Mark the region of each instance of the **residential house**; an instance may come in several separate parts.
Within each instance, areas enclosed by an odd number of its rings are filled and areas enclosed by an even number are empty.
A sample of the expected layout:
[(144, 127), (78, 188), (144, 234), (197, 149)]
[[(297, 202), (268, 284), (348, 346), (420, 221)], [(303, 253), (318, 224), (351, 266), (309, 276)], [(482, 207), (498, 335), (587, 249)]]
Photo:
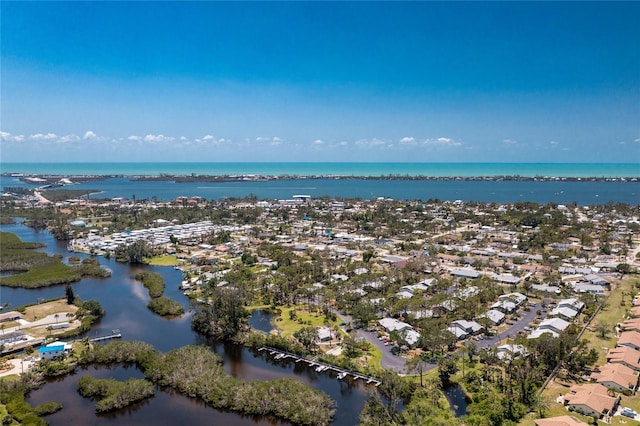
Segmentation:
[(585, 276), (584, 276), (582, 280), (591, 284), (594, 285), (609, 286), (610, 282), (604, 278), (598, 275), (594, 274), (589, 274)]
[(449, 271), (452, 276), (454, 276), (464, 278), (468, 278), (473, 279), (481, 277), (483, 275), (478, 271), (473, 269), (457, 268), (450, 268)]
[(635, 331), (640, 332), (640, 318), (634, 318), (632, 319), (626, 320), (622, 323), (619, 325), (623, 332), (624, 331)]
[(582, 414), (595, 417), (599, 419), (613, 415), (620, 399), (609, 396), (607, 388), (601, 384), (595, 383), (588, 384), (578, 385), (571, 387), (569, 394), (564, 395), (564, 404), (570, 409)]
[(571, 416), (566, 415), (564, 416), (560, 416), (541, 419), (535, 419), (534, 422), (536, 426), (588, 426), (588, 424), (575, 418)]
[(636, 350), (636, 351), (640, 351), (640, 332), (634, 331), (626, 331), (621, 333), (617, 343), (618, 347), (624, 346), (629, 347)]
[(527, 350), (523, 345), (513, 344), (506, 344), (497, 347), (497, 357), (502, 360), (509, 359), (513, 359), (522, 356), (527, 355)]
[(591, 294), (595, 295), (604, 296), (605, 294), (605, 290), (602, 286), (584, 283), (576, 283), (572, 285), (574, 293), (583, 294)]
[(606, 359), (608, 363), (621, 363), (634, 370), (640, 372), (640, 352), (634, 349), (629, 347), (624, 346), (611, 349), (608, 351)]
[(483, 328), (481, 325), (474, 321), (461, 320), (457, 320), (452, 322), (448, 329), (451, 333), (455, 335), (459, 339), (463, 339), (470, 335), (478, 334)]
[(551, 334), (554, 337), (559, 337), (559, 334), (567, 328), (570, 324), (570, 323), (560, 318), (547, 318), (540, 323), (536, 329), (532, 331), (528, 337), (530, 339), (534, 339), (540, 337), (542, 334), (547, 333)]
[(513, 292), (502, 295), (500, 295), (497, 300), (509, 300), (515, 303), (518, 307), (522, 305), (522, 304), (526, 302), (527, 298), (528, 297), (523, 294), (518, 292)]
[(506, 284), (512, 285), (514, 286), (520, 283), (521, 280), (522, 279), (516, 276), (503, 274), (495, 274), (491, 277), (495, 280), (501, 283)]
[(73, 348), (70, 344), (62, 342), (53, 342), (45, 346), (43, 346), (38, 349), (38, 353), (39, 357), (43, 359), (50, 360), (58, 356), (68, 353)]
[(407, 344), (413, 346), (419, 340), (420, 334), (416, 331), (415, 331), (411, 325), (400, 321), (396, 319), (387, 317), (380, 320), (378, 322), (387, 332), (391, 332), (395, 331), (399, 332)]
[(533, 284), (531, 287), (533, 291), (536, 291), (546, 293), (552, 293), (559, 294), (561, 293), (561, 289), (559, 287), (555, 286), (548, 285), (542, 284)]
[(591, 379), (605, 386), (610, 389), (613, 389), (619, 392), (626, 391), (635, 392), (638, 384), (638, 373), (625, 365), (620, 363), (609, 363), (599, 368), (599, 371), (593, 372), (591, 375)]
[(632, 318), (640, 318), (640, 306), (635, 306), (630, 309), (629, 314)]
[(0, 323), (5, 322), (15, 321), (21, 319), (22, 319), (22, 314), (16, 311), (11, 311), (4, 313), (0, 314)]
[(323, 342), (326, 341), (330, 341), (332, 338), (332, 331), (330, 327), (326, 326), (322, 326), (317, 328), (318, 337), (319, 341)]
[(553, 310), (549, 314), (550, 317), (557, 316), (568, 320), (572, 320), (580, 313), (584, 306), (584, 303), (575, 298), (561, 300)]
[(495, 326), (500, 325), (504, 320), (506, 316), (504, 313), (498, 310), (494, 309), (490, 309), (490, 310), (478, 317), (479, 318), (487, 318), (490, 323)]

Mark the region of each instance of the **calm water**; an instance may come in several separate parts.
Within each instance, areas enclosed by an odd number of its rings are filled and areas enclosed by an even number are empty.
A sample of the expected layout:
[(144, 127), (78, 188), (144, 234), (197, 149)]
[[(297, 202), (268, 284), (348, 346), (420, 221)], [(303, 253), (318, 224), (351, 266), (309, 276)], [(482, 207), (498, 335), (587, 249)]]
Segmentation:
[(268, 333), (275, 327), (272, 325), (273, 313), (267, 310), (260, 309), (254, 311), (248, 321), (248, 323), (253, 329), (261, 331), (265, 333)]
[[(88, 189), (102, 191), (90, 198), (108, 198), (120, 197), (144, 199), (172, 200), (179, 196), (201, 196), (210, 200), (218, 200), (224, 197), (240, 198), (255, 194), (259, 199), (288, 199), (297, 194), (306, 194), (316, 197), (322, 196), (370, 199), (380, 197), (410, 200), (424, 200), (433, 199), (509, 203), (521, 201), (568, 204), (575, 202), (580, 205), (604, 204), (610, 202), (637, 204), (640, 199), (640, 182), (582, 181), (484, 181), (440, 180), (436, 181), (418, 180), (344, 179), (329, 179), (331, 178), (253, 182), (199, 183), (184, 183), (149, 181), (134, 181), (127, 178), (111, 178), (100, 181), (84, 183), (67, 187), (71, 189)], [(22, 183), (17, 178), (0, 177), (1, 188), (17, 186), (35, 188), (36, 186)]]
[[(222, 357), (226, 370), (236, 377), (248, 380), (265, 380), (286, 377), (294, 377), (313, 387), (325, 391), (338, 405), (334, 425), (353, 425), (358, 423), (358, 418), (366, 399), (365, 387), (358, 384), (337, 380), (330, 374), (318, 373), (304, 365), (274, 360), (264, 353), (256, 354), (246, 348), (231, 344), (221, 344), (207, 339), (191, 330), (190, 319), (193, 312), (190, 308), (188, 299), (178, 289), (182, 276), (180, 271), (165, 267), (133, 266), (98, 257), (101, 264), (112, 270), (112, 277), (103, 280), (85, 279), (73, 286), (74, 292), (83, 299), (98, 299), (107, 313), (92, 330), (90, 336), (107, 334), (113, 329), (119, 328), (127, 340), (144, 340), (163, 352), (186, 345), (195, 344), (206, 344)], [(88, 424), (167, 424), (189, 422), (185, 424), (221, 424), (240, 425), (273, 424), (273, 419), (257, 419), (220, 411), (202, 406), (198, 402), (169, 391), (158, 392), (154, 398), (129, 409), (117, 412), (115, 416), (94, 416), (92, 402), (79, 396), (75, 390), (79, 375), (74, 375), (44, 386), (30, 395), (33, 404), (49, 401), (63, 402), (65, 409), (47, 418), (51, 425)], [(141, 269), (160, 273), (166, 281), (165, 294), (183, 304), (188, 313), (179, 318), (168, 320), (154, 314), (146, 308), (148, 295), (142, 284), (132, 279)], [(0, 291), (0, 304), (8, 303), (13, 307), (36, 302), (39, 298), (50, 299), (64, 296), (64, 285), (30, 290), (3, 287)], [(71, 253), (66, 252), (66, 245), (55, 240), (48, 231), (36, 231), (18, 224), (0, 226), (1, 230), (15, 233), (25, 241), (39, 241), (48, 245), (43, 250), (49, 253), (61, 253), (67, 258)], [(106, 376), (123, 374), (127, 377), (137, 377), (140, 373), (133, 369), (115, 369), (102, 372)], [(76, 423), (73, 418), (85, 419)], [(75, 418), (77, 411), (84, 414)]]
[(444, 387), (443, 392), (450, 405), (455, 417), (460, 417), (466, 415), (468, 403), (466, 399), (466, 396), (459, 384), (455, 383), (448, 386)]

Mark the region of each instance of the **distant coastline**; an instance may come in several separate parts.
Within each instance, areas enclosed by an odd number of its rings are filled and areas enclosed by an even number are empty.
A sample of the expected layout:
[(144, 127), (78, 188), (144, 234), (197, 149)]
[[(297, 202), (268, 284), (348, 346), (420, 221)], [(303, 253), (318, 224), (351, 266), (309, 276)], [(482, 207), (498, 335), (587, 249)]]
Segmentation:
[(2, 176), (18, 176), (22, 174), (34, 177), (53, 178), (72, 177), (90, 179), (114, 177), (125, 177), (134, 179), (174, 181), (179, 182), (224, 182), (246, 180), (294, 179), (326, 178), (345, 179), (433, 180), (575, 180), (624, 180), (640, 178), (640, 164), (636, 163), (363, 163), (359, 162), (309, 163), (236, 163), (154, 163), (0, 163)]
[(640, 182), (640, 177), (599, 177), (595, 176), (587, 177), (521, 176), (443, 176), (401, 175), (360, 176), (348, 175), (279, 175), (275, 176), (267, 175), (176, 175), (169, 174), (153, 175), (62, 175), (50, 174), (27, 174), (1, 173), (1, 177), (14, 177), (27, 184), (36, 184), (42, 187), (48, 187), (67, 186), (58, 182), (63, 179), (69, 179), (76, 183), (82, 183), (98, 181), (107, 179), (126, 178), (132, 181), (139, 181), (183, 183), (219, 183), (242, 182), (255, 182), (312, 180), (316, 179), (335, 180), (366, 180), (389, 181), (452, 181), (525, 182), (529, 181), (540, 182), (554, 181), (573, 182)]

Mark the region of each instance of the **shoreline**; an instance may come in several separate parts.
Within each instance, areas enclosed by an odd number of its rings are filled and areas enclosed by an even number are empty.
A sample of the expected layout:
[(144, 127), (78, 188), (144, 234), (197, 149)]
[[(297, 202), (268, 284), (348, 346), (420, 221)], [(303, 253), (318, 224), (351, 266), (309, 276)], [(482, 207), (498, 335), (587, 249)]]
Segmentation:
[[(298, 174), (281, 174), (277, 175), (257, 174), (194, 174), (190, 175), (180, 174), (161, 174), (157, 175), (149, 174), (129, 175), (121, 174), (27, 174), (8, 172), (0, 174), (0, 176), (16, 178), (24, 183), (36, 185), (55, 185), (62, 179), (69, 179), (75, 183), (97, 181), (119, 178), (135, 181), (159, 181), (181, 183), (214, 182), (256, 182), (271, 181), (329, 179), (338, 180), (384, 180), (407, 181), (511, 181), (519, 182), (530, 181), (599, 182), (636, 182), (640, 181), (640, 176), (625, 177), (583, 176), (546, 176), (542, 175), (532, 176), (510, 175), (458, 176), (442, 176), (397, 174), (375, 175), (313, 174), (308, 175)], [(67, 186), (70, 184), (61, 184), (60, 187)], [(38, 181), (31, 181), (31, 179), (38, 179)]]

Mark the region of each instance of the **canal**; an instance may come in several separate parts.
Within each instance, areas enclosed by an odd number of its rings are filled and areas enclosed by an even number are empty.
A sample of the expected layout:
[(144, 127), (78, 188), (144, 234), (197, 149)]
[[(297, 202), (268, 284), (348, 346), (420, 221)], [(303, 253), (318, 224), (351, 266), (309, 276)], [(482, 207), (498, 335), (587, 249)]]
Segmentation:
[[(182, 280), (182, 272), (173, 268), (141, 265), (132, 266), (97, 256), (102, 266), (112, 270), (111, 278), (103, 279), (85, 279), (73, 285), (74, 293), (84, 300), (95, 299), (99, 301), (107, 313), (91, 330), (89, 337), (108, 334), (114, 329), (120, 329), (125, 340), (143, 340), (163, 352), (187, 345), (206, 345), (222, 357), (225, 368), (232, 375), (243, 380), (267, 380), (285, 377), (295, 378), (328, 394), (338, 404), (333, 424), (337, 426), (357, 424), (367, 396), (365, 384), (345, 380), (337, 380), (333, 373), (319, 373), (304, 364), (271, 359), (268, 354), (256, 352), (241, 346), (213, 341), (191, 330), (190, 321), (194, 311), (189, 300), (178, 288)], [(107, 415), (95, 415), (93, 401), (81, 397), (76, 390), (77, 380), (83, 375), (90, 374), (96, 377), (113, 377), (121, 380), (133, 377), (141, 377), (141, 372), (134, 368), (115, 367), (110, 369), (102, 367), (90, 367), (86, 371), (80, 370), (61, 379), (50, 381), (30, 394), (28, 401), (34, 405), (50, 401), (62, 402), (64, 409), (46, 418), (51, 425), (86, 424), (159, 424), (180, 423), (193, 424), (268, 425), (285, 424), (274, 419), (249, 417), (213, 409), (171, 390), (159, 389), (153, 398)], [(187, 312), (179, 318), (166, 319), (154, 314), (146, 307), (149, 297), (145, 288), (133, 278), (139, 271), (152, 271), (161, 274), (166, 281), (165, 295), (181, 303)], [(66, 286), (54, 286), (37, 289), (1, 288), (0, 304), (8, 303), (10, 308), (35, 303), (39, 300), (64, 297)], [(66, 261), (71, 254), (67, 252), (65, 243), (56, 241), (48, 231), (38, 231), (18, 224), (0, 225), (0, 230), (15, 233), (24, 241), (42, 242), (47, 245), (41, 250), (50, 254), (61, 253)], [(269, 319), (267, 313), (257, 320), (263, 330), (268, 327)], [(81, 257), (87, 255), (72, 253)]]

